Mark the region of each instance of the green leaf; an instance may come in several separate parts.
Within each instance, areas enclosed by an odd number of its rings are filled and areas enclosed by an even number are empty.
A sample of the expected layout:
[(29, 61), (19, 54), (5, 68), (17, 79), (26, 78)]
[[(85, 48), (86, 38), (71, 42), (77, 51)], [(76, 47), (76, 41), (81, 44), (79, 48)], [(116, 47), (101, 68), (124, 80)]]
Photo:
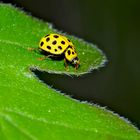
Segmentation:
[(27, 15), (22, 11), (10, 5), (4, 4), (0, 4), (0, 68), (0, 139), (5, 140), (9, 139), (20, 140), (24, 139), (43, 140), (49, 139), (54, 140), (82, 140), (80, 139), (87, 140), (107, 140), (111, 139), (120, 140), (134, 140), (140, 139), (140, 133), (135, 127), (125, 120), (105, 109), (100, 107), (72, 99), (47, 86), (36, 78), (30, 70), (31, 68), (44, 70), (48, 72), (72, 74), (79, 75), (91, 70), (92, 69), (96, 69), (104, 64), (105, 60), (105, 57), (102, 52), (93, 45), (75, 37), (69, 36), (70, 39), (75, 43), (79, 57), (81, 61), (81, 66), (76, 73), (74, 69), (71, 65), (70, 70), (66, 72), (63, 61), (55, 61), (48, 59), (45, 61), (39, 61), (36, 59), (42, 55), (35, 52), (31, 52), (26, 48), (32, 47), (36, 48), (41, 37), (46, 34), (56, 32), (61, 33), (54, 29), (49, 24)]
[[(40, 40), (44, 35), (51, 33), (62, 33), (52, 28), (52, 27), (49, 23), (45, 23), (36, 19), (26, 15), (24, 12), (18, 11), (14, 8), (13, 7), (9, 8), (9, 6), (5, 6), (1, 5), (0, 12), (0, 25), (1, 29), (0, 36), (0, 42), (13, 45), (17, 48), (17, 47), (22, 49), (23, 51), (27, 51), (27, 48), (37, 48)], [(77, 75), (82, 74), (93, 69), (97, 69), (99, 67), (103, 65), (106, 60), (106, 58), (103, 54), (96, 46), (89, 43), (84, 42), (83, 40), (75, 37), (64, 34), (65, 35), (69, 37), (75, 45), (76, 47), (81, 64), (77, 72), (76, 73), (74, 69), (71, 65), (68, 72), (67, 72), (64, 66), (64, 62), (62, 61), (52, 61), (52, 60), (48, 58), (47, 61), (44, 61), (40, 62), (36, 59), (42, 56), (42, 55), (36, 52), (27, 52), (23, 55), (27, 55), (26, 59), (30, 59), (24, 64), (27, 65), (30, 64), (34, 66), (35, 65), (39, 67), (41, 69), (45, 71), (59, 73), (73, 74)], [(20, 65), (22, 65), (23, 63), (23, 59), (20, 59), (21, 61)]]

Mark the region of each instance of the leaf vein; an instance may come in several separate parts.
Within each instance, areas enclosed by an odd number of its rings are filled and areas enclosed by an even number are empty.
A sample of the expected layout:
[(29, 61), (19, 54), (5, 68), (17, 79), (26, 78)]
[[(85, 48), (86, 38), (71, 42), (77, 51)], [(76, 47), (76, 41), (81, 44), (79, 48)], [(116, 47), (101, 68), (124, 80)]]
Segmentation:
[(21, 130), (21, 126), (20, 129), (17, 124), (16, 126), (16, 124), (12, 119), (12, 118), (5, 114), (1, 112), (0, 115), (2, 118), (14, 127), (20, 132), (26, 136), (28, 138), (32, 140), (37, 140), (37, 138), (30, 134), (26, 131), (22, 129)]

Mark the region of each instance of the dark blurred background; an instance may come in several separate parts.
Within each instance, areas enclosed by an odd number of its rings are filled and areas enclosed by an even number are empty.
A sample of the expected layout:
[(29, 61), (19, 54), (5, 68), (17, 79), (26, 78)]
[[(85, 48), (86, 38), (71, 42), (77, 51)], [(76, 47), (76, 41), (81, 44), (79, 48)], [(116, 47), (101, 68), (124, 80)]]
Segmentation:
[(22, 7), (25, 11), (30, 12), (34, 16), (41, 18), (45, 21), (52, 22), (56, 28), (63, 31), (77, 36), (83, 38), (87, 41), (97, 44), (100, 49), (105, 53), (109, 61), (105, 68), (101, 68), (91, 73), (83, 76), (79, 78), (73, 78), (66, 76), (56, 75), (44, 73), (38, 71), (34, 72), (43, 80), (54, 87), (66, 93), (76, 99), (79, 99), (83, 101), (88, 100), (89, 102), (98, 104), (102, 106), (107, 106), (108, 109), (112, 110), (129, 119), (135, 125), (140, 128), (140, 61), (140, 0), (73, 0), (10, 0), (6, 0), (2, 2), (10, 2), (14, 4), (19, 7)]

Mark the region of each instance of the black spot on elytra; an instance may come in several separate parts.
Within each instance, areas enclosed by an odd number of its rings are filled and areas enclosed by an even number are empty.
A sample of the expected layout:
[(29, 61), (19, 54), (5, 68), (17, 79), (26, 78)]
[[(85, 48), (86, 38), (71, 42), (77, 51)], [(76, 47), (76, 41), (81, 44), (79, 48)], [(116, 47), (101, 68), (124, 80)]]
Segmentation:
[(50, 39), (49, 36), (48, 38), (46, 38), (47, 43)]
[(57, 47), (61, 50), (62, 50), (62, 47), (60, 46)]
[(43, 46), (44, 42), (42, 42), (41, 41), (40, 46)]
[(55, 49), (55, 53), (57, 50), (58, 49)]
[(51, 50), (51, 47), (49, 46), (46, 47), (50, 50)]
[(71, 42), (68, 38), (67, 40), (70, 42)]
[(74, 52), (71, 53), (74, 55)]
[(56, 38), (60, 37), (57, 35), (52, 36), (55, 38)]
[(56, 40), (51, 43), (54, 45), (58, 42)]
[(72, 54), (71, 53), (70, 49), (69, 51), (68, 49), (68, 55)]
[(62, 43), (64, 46), (65, 42), (66, 41), (61, 41), (61, 45)]
[(46, 37), (50, 35), (49, 33), (48, 35), (44, 36)]

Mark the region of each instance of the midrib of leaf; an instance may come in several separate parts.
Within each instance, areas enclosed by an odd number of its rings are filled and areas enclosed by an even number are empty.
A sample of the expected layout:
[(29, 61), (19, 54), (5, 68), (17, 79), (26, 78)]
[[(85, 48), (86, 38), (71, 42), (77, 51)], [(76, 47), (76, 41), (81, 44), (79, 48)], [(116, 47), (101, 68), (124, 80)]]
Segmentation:
[(10, 45), (10, 44), (22, 47), (23, 48), (32, 47), (34, 46), (30, 46), (26, 44), (22, 44), (18, 42), (14, 42), (9, 40), (0, 40), (1, 43), (5, 43)]
[[(80, 128), (71, 126), (71, 128), (69, 124), (64, 124), (59, 122), (53, 121), (55, 122), (51, 121), (47, 121), (46, 119), (42, 118), (35, 118), (31, 115), (29, 114), (25, 114), (22, 112), (19, 113), (19, 112), (20, 111), (16, 112), (11, 109), (6, 109), (2, 111), (6, 112), (5, 111), (7, 112), (14, 113), (17, 115), (19, 115), (19, 117), (22, 117), (28, 119), (37, 121), (43, 123), (50, 124), (55, 126), (56, 125), (69, 129), (71, 129), (77, 131), (77, 130), (79, 131), (84, 131), (82, 132), (81, 132), (82, 134), (85, 130), (86, 131), (89, 133), (98, 133), (98, 135), (106, 137), (106, 136), (113, 137), (111, 138), (115, 137), (115, 139), (125, 139), (123, 138), (122, 137), (117, 135), (113, 135), (109, 133), (104, 133), (101, 131), (97, 132), (99, 131), (95, 129), (86, 129), (82, 128), (82, 129)], [(0, 116), (6, 121), (14, 127), (20, 132), (24, 134), (27, 138), (34, 140), (37, 139), (37, 138), (33, 136), (34, 135), (28, 133), (28, 132), (21, 128), (19, 128), (18, 124), (15, 124), (17, 123), (13, 121), (12, 118), (11, 118), (8, 116), (9, 114), (6, 115), (5, 113), (1, 114), (3, 113), (0, 113)]]
[[(4, 114), (0, 113), (0, 117), (9, 125), (10, 125), (16, 129), (22, 136), (23, 134), (23, 138), (24, 137), (27, 139), (33, 140), (37, 140), (38, 139), (27, 132), (23, 129), (18, 126), (10, 117)], [(4, 129), (3, 132), (4, 134)], [(6, 139), (8, 139), (7, 137)], [(5, 135), (6, 137), (6, 134)]]
[[(10, 45), (10, 44), (18, 46), (21, 46), (19, 47), (26, 49), (24, 48), (33, 47), (35, 46), (31, 46), (23, 43), (24, 44), (18, 43), (20, 42), (16, 42), (9, 40), (0, 40), (1, 43), (5, 43)], [(94, 53), (86, 49), (85, 48), (84, 53), (89, 53), (94, 54)], [(98, 59), (100, 59), (99, 57)]]

